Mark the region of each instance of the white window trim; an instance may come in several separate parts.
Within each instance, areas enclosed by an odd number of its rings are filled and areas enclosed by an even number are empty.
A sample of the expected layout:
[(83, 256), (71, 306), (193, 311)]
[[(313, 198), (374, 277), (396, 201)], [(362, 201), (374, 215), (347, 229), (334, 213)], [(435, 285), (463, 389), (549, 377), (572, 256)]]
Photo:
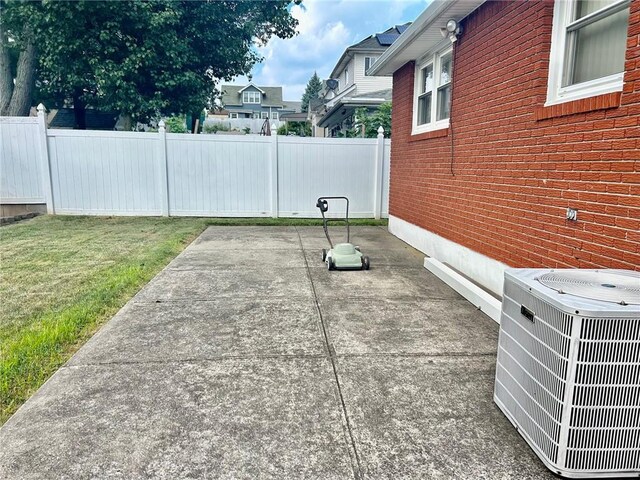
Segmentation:
[(278, 112), (272, 112), (272, 120), (279, 120), (279, 116)]
[[(562, 87), (562, 80), (565, 61), (566, 43), (566, 28), (573, 16), (576, 1), (556, 1), (554, 7), (552, 34), (549, 67), (547, 98), (545, 106), (549, 106), (609, 93), (622, 91), (624, 72), (565, 87)], [(620, 5), (629, 4), (629, 0), (620, 0), (609, 7), (614, 8)]]
[(233, 119), (237, 119), (238, 117), (238, 113), (233, 112), (231, 113), (230, 114), (230, 118)]
[[(437, 87), (436, 76), (440, 66), (440, 58), (445, 55), (452, 52), (452, 47), (448, 47), (437, 51), (424, 57), (421, 62), (416, 62), (416, 66), (414, 74), (413, 114), (412, 129), (412, 135), (424, 133), (448, 128), (450, 123), (449, 118), (441, 120), (435, 120), (437, 117)], [(432, 97), (431, 114), (432, 122), (418, 126), (418, 97), (421, 95), (420, 88), (421, 81), (420, 76), (421, 70), (432, 63), (434, 70), (434, 87), (432, 91)]]
[[(365, 55), (363, 62), (363, 73), (366, 74), (366, 72), (379, 58), (380, 57), (366, 56)], [(369, 67), (367, 68), (366, 62), (367, 64), (367, 59), (369, 59)]]
[(260, 112), (260, 118), (263, 119), (268, 119), (269, 117), (269, 112)]
[[(254, 91), (244, 91), (243, 94), (243, 104), (260, 104), (261, 102), (261, 96), (260, 92)], [(256, 99), (256, 101), (252, 101), (251, 98)]]

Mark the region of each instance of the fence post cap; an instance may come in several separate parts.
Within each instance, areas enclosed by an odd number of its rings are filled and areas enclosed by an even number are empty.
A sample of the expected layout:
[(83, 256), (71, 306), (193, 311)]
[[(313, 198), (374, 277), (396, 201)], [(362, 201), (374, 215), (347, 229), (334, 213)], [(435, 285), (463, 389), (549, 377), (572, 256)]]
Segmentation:
[(160, 130), (164, 130), (165, 128), (165, 122), (164, 120), (160, 120), (160, 123), (159, 121), (158, 126)]
[(384, 128), (381, 126), (380, 125), (377, 131), (379, 135), (383, 135), (384, 133)]
[(37, 111), (40, 113), (46, 113), (46, 108), (43, 103), (40, 103), (37, 107)]

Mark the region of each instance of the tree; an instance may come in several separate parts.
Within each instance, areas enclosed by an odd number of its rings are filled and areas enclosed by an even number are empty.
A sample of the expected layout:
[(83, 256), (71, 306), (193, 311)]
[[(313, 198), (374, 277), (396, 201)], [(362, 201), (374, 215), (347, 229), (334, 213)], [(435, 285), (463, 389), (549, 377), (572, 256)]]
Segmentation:
[(392, 110), (391, 106), (391, 102), (385, 102), (378, 107), (374, 112), (370, 112), (365, 108), (360, 108), (355, 111), (356, 123), (356, 127), (353, 128), (358, 131), (355, 136), (362, 136), (362, 128), (364, 125), (364, 137), (369, 138), (376, 138), (378, 134), (378, 129), (381, 125), (384, 129), (384, 134), (385, 138), (390, 138), (391, 132), (391, 114)]
[(292, 134), (297, 136), (308, 137), (312, 135), (311, 128), (311, 124), (307, 121), (287, 121), (285, 124), (280, 126), (277, 131), (277, 135), (287, 135)]
[(316, 72), (315, 71), (313, 75), (309, 80), (302, 98), (301, 110), (308, 113), (310, 101), (314, 99), (318, 99), (320, 93), (322, 89), (322, 84)]
[[(5, 52), (21, 48), (20, 59), (31, 37), (37, 47), (37, 66), (24, 80), (16, 76), (16, 87), (31, 82), (37, 86), (36, 101), (44, 99), (59, 105), (72, 99), (77, 115), (77, 126), (81, 128), (86, 106), (128, 114), (135, 120), (144, 121), (156, 116), (201, 111), (213, 97), (218, 79), (228, 79), (248, 73), (260, 58), (254, 47), (254, 42), (265, 43), (273, 36), (288, 38), (294, 35), (297, 22), (288, 12), (289, 0), (263, 2), (249, 1), (216, 1), (128, 0), (124, 1), (24, 2), (2, 0), (0, 6), (3, 10), (0, 52), (0, 104), (5, 105), (9, 71), (4, 66)], [(30, 4), (31, 16), (26, 16), (24, 3)]]
[(0, 1), (0, 55), (0, 116), (24, 116), (28, 115), (32, 101), (34, 85), (34, 74), (37, 60), (36, 53), (36, 19), (39, 18), (41, 4), (37, 2), (10, 2), (11, 9), (6, 1)]

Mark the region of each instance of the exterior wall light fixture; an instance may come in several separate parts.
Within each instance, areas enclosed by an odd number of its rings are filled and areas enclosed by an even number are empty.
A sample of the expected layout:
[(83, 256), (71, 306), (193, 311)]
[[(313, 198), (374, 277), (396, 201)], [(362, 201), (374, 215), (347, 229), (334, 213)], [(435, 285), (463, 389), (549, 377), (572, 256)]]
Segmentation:
[(451, 41), (453, 43), (457, 41), (457, 37), (462, 33), (462, 29), (458, 22), (453, 19), (447, 20), (446, 26), (441, 28), (440, 31), (443, 37), (448, 37)]

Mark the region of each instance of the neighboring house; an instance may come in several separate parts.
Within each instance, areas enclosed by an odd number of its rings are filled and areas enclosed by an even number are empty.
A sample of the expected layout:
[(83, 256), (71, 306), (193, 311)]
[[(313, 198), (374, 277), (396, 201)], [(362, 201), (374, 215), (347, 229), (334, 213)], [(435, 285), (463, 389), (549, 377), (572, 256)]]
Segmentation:
[(301, 113), (302, 111), (302, 102), (300, 101), (289, 101), (285, 100), (283, 106), (283, 114), (296, 113)]
[[(499, 1), (434, 1), (373, 66), (369, 74), (393, 76), (393, 114), (390, 183), (390, 231), (430, 256), (424, 265), (433, 270), (439, 268), (452, 278), (452, 268), (495, 294), (501, 295), (505, 267), (592, 268), (640, 269), (640, 0), (589, 2), (563, 0)], [(462, 30), (455, 43), (440, 35), (449, 19), (457, 20)], [(567, 220), (567, 208), (577, 209), (577, 221)]]
[(281, 115), (280, 119), (281, 121), (290, 122), (306, 122), (307, 120), (307, 113), (303, 112), (300, 112), (296, 113), (285, 113)]
[(252, 83), (245, 86), (227, 85), (222, 85), (222, 95), (221, 102), (224, 109), (228, 111), (228, 118), (235, 119), (263, 119), (280, 120), (280, 116), (285, 113), (293, 113), (300, 112), (300, 102), (283, 101), (282, 94), (282, 87), (269, 87), (257, 86)]
[[(324, 81), (321, 96), (323, 103), (315, 109), (311, 109), (312, 126), (326, 130), (320, 131), (328, 136), (337, 136), (340, 132), (353, 126), (355, 110), (363, 107), (374, 111), (380, 104), (391, 100), (391, 92), (392, 82), (391, 78), (366, 76), (365, 73), (376, 61), (411, 24), (406, 24), (393, 27), (382, 33), (375, 34), (347, 48), (338, 61), (330, 76), (336, 88), (331, 88), (331, 82)], [(319, 132), (313, 136), (322, 136)]]
[(223, 120), (229, 118), (229, 112), (223, 108), (213, 108), (207, 111), (207, 119), (214, 119)]

